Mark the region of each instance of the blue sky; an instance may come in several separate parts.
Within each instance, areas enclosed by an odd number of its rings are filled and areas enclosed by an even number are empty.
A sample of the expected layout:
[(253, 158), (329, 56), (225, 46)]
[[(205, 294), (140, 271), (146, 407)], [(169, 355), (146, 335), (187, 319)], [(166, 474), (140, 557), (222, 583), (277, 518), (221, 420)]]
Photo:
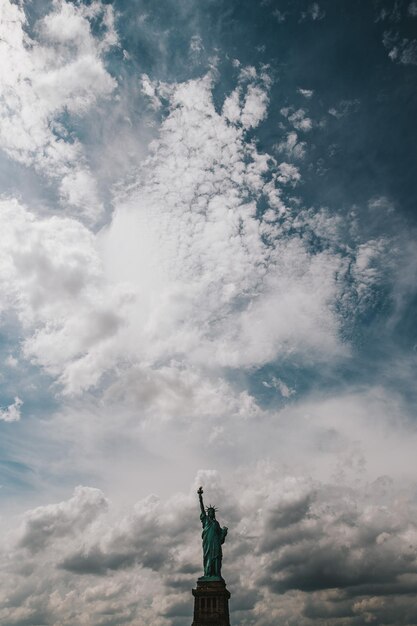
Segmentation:
[(415, 368), (416, 364), (416, 141), (417, 3), (413, 1), (253, 1), (73, 2), (65, 0), (31, 2), (6, 0), (0, 12), (0, 177), (1, 201), (0, 455), (2, 518), (0, 621), (11, 626), (151, 624), (155, 626), (179, 626), (192, 620), (191, 588), (201, 569), (197, 490), (200, 483), (230, 530), (224, 550), (224, 575), (231, 591), (232, 622), (245, 625), (416, 624), (414, 596), (417, 583)]

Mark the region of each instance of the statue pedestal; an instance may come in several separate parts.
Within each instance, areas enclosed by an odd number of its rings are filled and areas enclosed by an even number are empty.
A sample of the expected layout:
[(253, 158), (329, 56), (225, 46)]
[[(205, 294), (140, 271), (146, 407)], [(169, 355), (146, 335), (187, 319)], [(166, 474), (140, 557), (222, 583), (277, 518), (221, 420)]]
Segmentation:
[(197, 581), (197, 588), (192, 590), (193, 595), (195, 600), (194, 605), (194, 617), (192, 626), (230, 626), (229, 611), (228, 602), (231, 594), (226, 588), (226, 584), (224, 580), (220, 579), (215, 580), (207, 578), (207, 579), (202, 578)]

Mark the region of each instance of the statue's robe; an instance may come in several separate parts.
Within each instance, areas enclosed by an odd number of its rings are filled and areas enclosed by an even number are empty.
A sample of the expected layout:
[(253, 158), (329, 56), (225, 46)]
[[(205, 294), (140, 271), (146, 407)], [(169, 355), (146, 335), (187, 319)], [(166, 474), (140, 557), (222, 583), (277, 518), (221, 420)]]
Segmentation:
[(220, 528), (219, 522), (215, 519), (211, 519), (206, 513), (201, 513), (200, 517), (203, 528), (202, 534), (204, 567), (204, 576), (216, 576), (221, 577), (221, 572), (222, 550), (221, 546), (224, 542), (228, 530)]

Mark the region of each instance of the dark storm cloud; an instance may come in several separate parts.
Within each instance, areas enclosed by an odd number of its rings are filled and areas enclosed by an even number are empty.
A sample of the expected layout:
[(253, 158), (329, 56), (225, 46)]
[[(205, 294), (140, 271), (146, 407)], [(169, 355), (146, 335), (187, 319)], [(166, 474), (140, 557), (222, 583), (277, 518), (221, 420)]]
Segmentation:
[[(130, 536), (123, 537), (123, 541), (119, 540), (106, 546), (105, 551), (98, 546), (91, 547), (87, 552), (79, 551), (74, 554), (70, 554), (63, 559), (57, 566), (61, 568), (79, 574), (85, 574), (106, 575), (109, 570), (116, 570), (129, 568), (136, 564), (155, 571), (161, 570), (166, 562), (169, 542), (166, 537), (162, 538), (155, 535), (150, 542), (146, 535), (139, 541), (137, 537), (135, 539)], [(125, 547), (125, 551), (118, 552), (113, 548), (121, 542)]]
[[(190, 586), (189, 587), (190, 575), (178, 577), (175, 573), (166, 579), (165, 583), (165, 587), (168, 589), (173, 590), (177, 593), (182, 592), (189, 592)], [(201, 568), (196, 567), (193, 572), (189, 572), (193, 575), (192, 578), (199, 575)], [(179, 571), (179, 567), (176, 571)]]
[(194, 574), (200, 571), (200, 566), (195, 563), (189, 563), (186, 562), (176, 569), (179, 574), (185, 574), (187, 575)]
[(319, 491), (302, 497), (293, 507), (299, 513), (292, 523), (287, 523), (283, 529), (276, 509), (268, 514), (259, 550), (268, 556), (267, 563), (258, 582), (278, 594), (295, 588), (306, 592), (329, 589), (343, 589), (353, 597), (370, 594), (379, 595), (416, 591), (416, 581), (403, 583), (403, 576), (417, 574), (417, 547), (407, 538), (411, 523), (415, 530), (413, 518), (413, 507), (409, 508), (406, 518), (385, 506), (372, 505), (352, 492), (326, 494), (323, 486)]
[(77, 534), (89, 525), (98, 515), (107, 509), (107, 501), (100, 490), (86, 487), (77, 487), (72, 498), (68, 501), (57, 504), (40, 507), (29, 512), (26, 516), (23, 527), (19, 546), (27, 548), (32, 552), (37, 552), (44, 548), (46, 544), (59, 538)]
[[(173, 551), (178, 543), (183, 541), (188, 529), (184, 518), (173, 519), (168, 513), (162, 510), (159, 500), (155, 498), (149, 498), (142, 506), (137, 508), (133, 515), (118, 528), (113, 531), (102, 545), (94, 544), (87, 549), (77, 550), (73, 553), (67, 553), (57, 566), (62, 569), (78, 574), (91, 574), (104, 577), (109, 571), (128, 569), (135, 565), (157, 572), (163, 572), (172, 567), (173, 559)], [(179, 564), (179, 571), (184, 570), (189, 573), (196, 570), (196, 566), (190, 563)]]
[(273, 510), (269, 511), (269, 516), (266, 523), (267, 531), (273, 531), (277, 528), (286, 528), (302, 520), (306, 515), (314, 498), (314, 494), (308, 493), (293, 501), (282, 503)]
[(326, 601), (326, 598), (321, 599), (310, 596), (306, 601), (303, 613), (306, 617), (313, 620), (324, 619), (353, 618), (355, 617), (350, 599), (343, 598), (343, 594), (335, 594), (331, 601)]
[[(413, 539), (417, 534), (415, 505), (396, 489), (393, 482), (383, 477), (372, 483), (353, 489), (341, 484), (324, 484), (290, 476), (285, 478), (269, 473), (267, 478), (253, 470), (250, 474), (254, 485), (252, 494), (242, 491), (243, 502), (239, 504), (230, 498), (224, 520), (234, 528), (224, 547), (224, 572), (232, 592), (232, 610), (253, 624), (256, 614), (262, 626), (273, 626), (275, 618), (269, 618), (265, 607), (291, 606), (290, 597), (298, 597), (297, 608), (292, 609), (302, 625), (304, 619), (322, 623), (326, 620), (344, 619), (347, 626), (362, 625), (374, 615), (382, 623), (405, 624), (414, 618), (413, 598), (417, 590), (417, 551)], [(27, 519), (43, 520), (50, 530), (47, 541), (30, 527), (25, 536), (37, 553), (31, 568), (24, 571), (16, 567), (11, 574), (25, 577), (26, 583), (8, 591), (8, 612), (17, 611), (24, 607), (30, 617), (12, 623), (29, 623), (44, 614), (46, 624), (55, 610), (48, 605), (53, 587), (78, 589), (78, 610), (94, 601), (98, 612), (90, 624), (100, 624), (100, 606), (108, 603), (109, 624), (131, 623), (142, 604), (137, 601), (138, 586), (154, 579), (149, 591), (152, 596), (161, 593), (158, 612), (174, 625), (189, 616), (192, 606), (190, 588), (201, 570), (198, 506), (194, 499), (175, 499), (164, 503), (153, 497), (141, 501), (129, 515), (123, 518), (99, 516), (85, 513), (103, 500), (99, 494), (79, 491), (72, 499), (26, 515)], [(75, 603), (62, 601), (61, 609), (69, 620), (77, 623), (76, 613), (70, 618)], [(66, 522), (77, 511), (84, 521), (70, 528)], [(21, 540), (12, 558), (17, 564), (22, 550)], [(190, 524), (194, 524), (194, 534), (190, 540)], [(387, 608), (388, 597), (396, 608)], [(216, 499), (220, 504), (224, 496)]]
[[(392, 482), (382, 477), (359, 492), (342, 486), (314, 484), (293, 479), (287, 484), (276, 502), (263, 509), (258, 536), (248, 537), (235, 533), (226, 547), (229, 585), (236, 588), (234, 603), (235, 611), (251, 611), (262, 598), (263, 590), (267, 590), (278, 598), (291, 591), (306, 594), (303, 612), (306, 618), (318, 620), (345, 617), (350, 625), (366, 623), (357, 614), (356, 604), (375, 598), (373, 605), (377, 606), (377, 598), (409, 596), (417, 592), (417, 547), (409, 540), (417, 530), (414, 520), (415, 508), (411, 503), (401, 505), (401, 514), (391, 503), (396, 500)], [(190, 574), (195, 575), (199, 569), (197, 562), (178, 560), (178, 546), (187, 544), (187, 525), (178, 518), (173, 528), (172, 511), (161, 509), (158, 501), (151, 501), (139, 507), (132, 518), (100, 546), (96, 545), (84, 551), (66, 555), (56, 566), (73, 574), (105, 576), (112, 571), (131, 570), (139, 565), (160, 575), (167, 589), (175, 593), (188, 592)], [(255, 587), (247, 587), (239, 572), (250, 553), (258, 562)], [(173, 619), (181, 616), (188, 604), (173, 599), (163, 614)], [(230, 519), (243, 519), (253, 527), (256, 511), (245, 509), (245, 516), (235, 508), (229, 514)]]
[(122, 554), (112, 553), (104, 554), (98, 546), (89, 550), (88, 553), (79, 552), (65, 558), (62, 562), (58, 564), (58, 567), (77, 574), (85, 574), (106, 575), (109, 570), (117, 570), (121, 568), (126, 568), (130, 567), (134, 564), (136, 559), (134, 554)]
[(184, 599), (182, 600), (175, 599), (163, 612), (164, 616), (169, 618), (184, 618), (184, 617), (188, 618), (190, 614), (190, 603), (189, 598), (184, 597)]
[(242, 612), (249, 611), (253, 610), (259, 600), (261, 600), (261, 593), (259, 589), (253, 588), (244, 588), (240, 585), (236, 587), (238, 591), (233, 593), (233, 605), (236, 611)]
[(417, 613), (414, 598), (398, 596), (376, 597), (372, 595), (358, 596), (354, 602), (340, 594), (335, 594), (331, 597), (323, 594), (312, 594), (306, 601), (303, 614), (307, 619), (320, 623), (325, 620), (339, 620), (344, 618), (344, 622), (350, 626), (365, 626), (370, 623), (403, 625), (416, 623)]

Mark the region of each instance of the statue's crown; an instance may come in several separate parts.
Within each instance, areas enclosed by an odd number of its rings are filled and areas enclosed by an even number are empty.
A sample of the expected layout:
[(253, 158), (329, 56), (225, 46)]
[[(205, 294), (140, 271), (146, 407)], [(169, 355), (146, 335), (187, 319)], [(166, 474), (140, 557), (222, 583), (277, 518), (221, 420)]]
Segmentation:
[(206, 509), (207, 513), (209, 510), (213, 510), (213, 511), (217, 512), (218, 510), (215, 506), (211, 505), (207, 506)]

